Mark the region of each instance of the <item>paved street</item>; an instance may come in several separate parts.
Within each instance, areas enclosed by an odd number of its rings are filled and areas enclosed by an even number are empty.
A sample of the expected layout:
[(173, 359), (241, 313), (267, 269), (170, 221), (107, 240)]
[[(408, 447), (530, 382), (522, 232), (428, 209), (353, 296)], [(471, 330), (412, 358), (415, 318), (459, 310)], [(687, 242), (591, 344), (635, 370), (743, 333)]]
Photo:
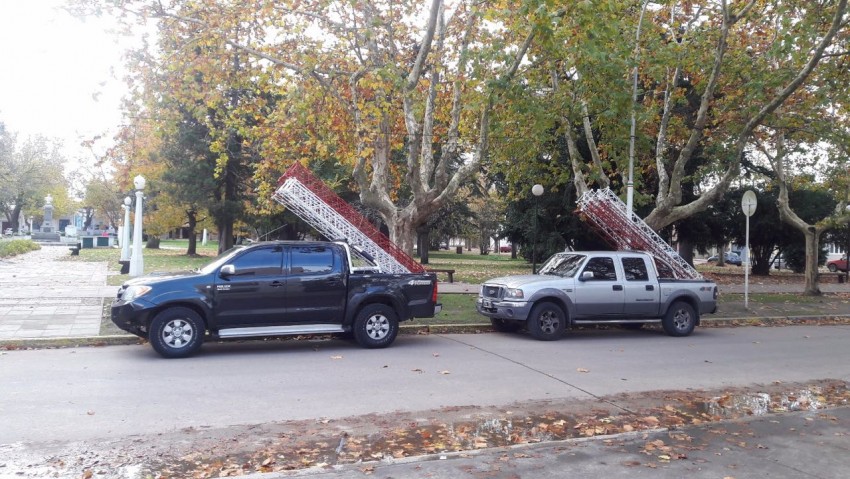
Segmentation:
[(687, 338), (672, 338), (655, 331), (579, 331), (558, 342), (539, 342), (522, 335), (492, 334), (401, 336), (393, 347), (383, 350), (365, 350), (343, 340), (226, 343), (205, 345), (200, 356), (179, 360), (162, 360), (146, 345), (4, 352), (0, 357), (0, 424), (0, 443), (52, 440), (92, 440), (136, 434), (152, 434), (192, 427), (213, 427), (326, 417), (334, 418), (396, 410), (429, 410), (446, 406), (497, 405), (534, 400), (571, 398), (584, 399), (621, 393), (668, 389), (711, 388), (743, 384), (797, 381), (824, 378), (850, 380), (850, 326), (797, 326), (793, 327), (704, 329)]

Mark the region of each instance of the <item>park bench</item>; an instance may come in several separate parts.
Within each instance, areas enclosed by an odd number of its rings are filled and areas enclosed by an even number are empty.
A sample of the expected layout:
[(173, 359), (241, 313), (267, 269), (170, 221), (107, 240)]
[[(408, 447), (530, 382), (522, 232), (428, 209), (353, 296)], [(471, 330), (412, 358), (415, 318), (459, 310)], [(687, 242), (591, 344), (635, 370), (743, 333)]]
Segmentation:
[(78, 256), (82, 245), (79, 241), (73, 246), (69, 247), (72, 256)]
[(822, 273), (818, 273), (817, 279), (820, 283), (821, 280), (827, 280), (831, 278), (835, 278), (838, 283), (845, 283), (845, 272), (824, 272)]
[(453, 283), (453, 276), (456, 270), (452, 269), (435, 269), (429, 268), (428, 267), (427, 272), (440, 273), (446, 273), (448, 277), (449, 281), (449, 283)]

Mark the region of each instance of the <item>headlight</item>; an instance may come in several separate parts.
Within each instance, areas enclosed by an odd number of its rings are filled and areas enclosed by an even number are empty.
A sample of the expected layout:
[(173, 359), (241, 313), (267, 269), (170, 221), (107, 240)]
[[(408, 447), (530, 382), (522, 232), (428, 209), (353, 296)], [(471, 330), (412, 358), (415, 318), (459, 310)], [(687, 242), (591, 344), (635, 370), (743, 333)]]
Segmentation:
[(125, 301), (131, 301), (137, 298), (142, 296), (150, 291), (152, 287), (145, 285), (132, 285), (127, 288), (122, 295), (122, 299)]
[(524, 294), (522, 289), (516, 288), (507, 288), (503, 299), (524, 299)]

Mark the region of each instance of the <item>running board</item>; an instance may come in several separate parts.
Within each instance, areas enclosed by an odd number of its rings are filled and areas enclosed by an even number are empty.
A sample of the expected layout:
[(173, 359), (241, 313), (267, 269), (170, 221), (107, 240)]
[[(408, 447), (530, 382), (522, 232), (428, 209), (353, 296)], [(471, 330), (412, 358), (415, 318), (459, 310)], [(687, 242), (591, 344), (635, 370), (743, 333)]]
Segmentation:
[(218, 336), (223, 338), (286, 335), (309, 334), (320, 334), (341, 333), (346, 332), (341, 325), (333, 324), (307, 324), (305, 325), (277, 326), (261, 327), (251, 327), (222, 329), (218, 331)]
[(572, 320), (570, 323), (580, 325), (589, 325), (612, 324), (650, 324), (659, 323), (662, 321), (659, 319), (627, 320), (618, 320), (599, 319), (595, 320)]

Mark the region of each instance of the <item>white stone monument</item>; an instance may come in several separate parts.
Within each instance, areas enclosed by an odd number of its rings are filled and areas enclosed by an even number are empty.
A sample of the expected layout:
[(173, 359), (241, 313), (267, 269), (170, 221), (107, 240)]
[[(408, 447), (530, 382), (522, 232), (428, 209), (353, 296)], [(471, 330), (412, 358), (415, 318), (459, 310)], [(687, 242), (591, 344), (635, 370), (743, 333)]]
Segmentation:
[(52, 204), (52, 197), (49, 193), (45, 198), (45, 204), (43, 208), (44, 214), (44, 219), (40, 229), (42, 233), (54, 233), (53, 224), (53, 212), (54, 208)]

